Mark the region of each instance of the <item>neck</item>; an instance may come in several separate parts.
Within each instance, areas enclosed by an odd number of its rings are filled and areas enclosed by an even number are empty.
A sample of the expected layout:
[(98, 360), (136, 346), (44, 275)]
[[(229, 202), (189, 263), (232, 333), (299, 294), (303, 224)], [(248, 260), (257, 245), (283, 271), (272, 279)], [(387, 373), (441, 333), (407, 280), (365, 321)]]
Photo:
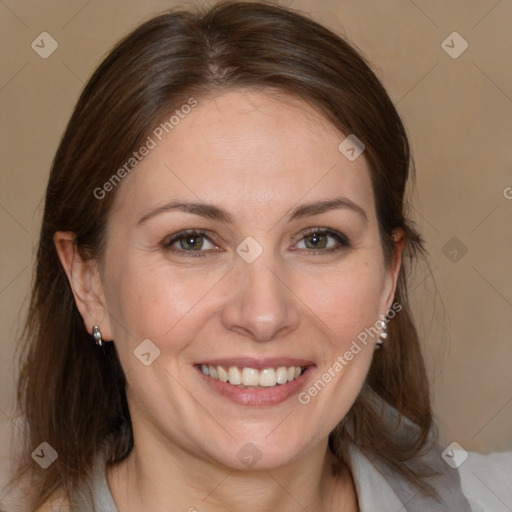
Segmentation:
[(174, 510), (215, 512), (246, 509), (249, 502), (251, 511), (286, 510), (291, 512), (308, 510), (323, 511), (357, 511), (357, 497), (349, 469), (344, 465), (336, 472), (334, 468), (334, 458), (327, 446), (327, 439), (320, 442), (305, 454), (288, 464), (272, 470), (254, 471), (236, 471), (207, 460), (201, 459), (175, 445), (163, 447), (154, 437), (138, 441), (128, 458), (107, 470), (107, 478), (119, 512), (129, 512), (137, 510), (167, 510), (171, 503)]

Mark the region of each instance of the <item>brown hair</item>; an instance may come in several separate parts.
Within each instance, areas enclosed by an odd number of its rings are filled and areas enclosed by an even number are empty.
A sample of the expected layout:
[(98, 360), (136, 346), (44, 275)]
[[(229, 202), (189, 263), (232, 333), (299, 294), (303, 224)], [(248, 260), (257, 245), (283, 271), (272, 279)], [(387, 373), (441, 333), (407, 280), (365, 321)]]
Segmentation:
[[(53, 236), (56, 231), (70, 231), (76, 233), (76, 246), (84, 258), (100, 257), (105, 240), (104, 233), (115, 190), (98, 200), (93, 191), (102, 186), (142, 143), (164, 114), (182, 104), (189, 97), (202, 98), (217, 90), (245, 87), (286, 91), (307, 101), (346, 134), (353, 133), (364, 143), (373, 186), (382, 245), (387, 265), (394, 251), (393, 230), (401, 227), (405, 233), (405, 256), (394, 299), (403, 309), (389, 324), (390, 342), (374, 356), (366, 383), (352, 408), (330, 436), (330, 448), (341, 457), (341, 448), (347, 440), (357, 443), (367, 454), (379, 457), (415, 484), (422, 486), (422, 475), (407, 465), (426, 447), (433, 426), (428, 383), (416, 331), (408, 305), (406, 282), (409, 265), (423, 252), (423, 242), (406, 215), (405, 191), (412, 165), (407, 136), (403, 124), (385, 90), (366, 62), (347, 42), (324, 27), (294, 11), (262, 3), (224, 2), (204, 12), (173, 10), (149, 20), (121, 41), (100, 65), (82, 92), (55, 156), (48, 184), (31, 304), (25, 329), (18, 399), (26, 424), (28, 438), (22, 455), (19, 475), (30, 473), (34, 491), (33, 510), (59, 489), (70, 497), (91, 467), (97, 453), (105, 448), (112, 463), (126, 458), (134, 444), (126, 396), (124, 375), (112, 342), (98, 350), (85, 328), (54, 245)], [(394, 436), (394, 426), (386, 422), (373, 398), (376, 394), (419, 427), (413, 437), (407, 441)], [(42, 470), (32, 461), (31, 451), (45, 440), (58, 452), (58, 458), (48, 469)]]

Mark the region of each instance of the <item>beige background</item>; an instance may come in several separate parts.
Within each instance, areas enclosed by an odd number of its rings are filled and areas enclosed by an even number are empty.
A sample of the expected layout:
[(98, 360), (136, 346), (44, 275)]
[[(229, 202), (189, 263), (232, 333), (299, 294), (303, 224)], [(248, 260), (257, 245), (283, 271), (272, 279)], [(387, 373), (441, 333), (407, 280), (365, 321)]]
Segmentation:
[[(428, 243), (431, 266), (419, 269), (411, 288), (432, 382), (435, 407), (445, 445), (455, 440), (468, 450), (491, 451), (512, 449), (512, 228), (511, 136), (512, 132), (512, 68), (510, 58), (512, 43), (512, 2), (492, 0), (389, 0), (297, 0), (285, 3), (303, 11), (345, 35), (369, 58), (397, 106), (411, 135), (417, 170), (417, 188), (413, 198), (414, 216)], [(0, 301), (2, 341), (0, 347), (0, 416), (13, 416), (14, 356), (17, 334), (26, 306), (41, 215), (41, 204), (51, 161), (61, 135), (83, 85), (113, 43), (143, 20), (175, 4), (171, 1), (69, 0), (4, 0), (0, 2), (0, 108), (3, 113), (1, 150), (0, 225), (2, 244), (0, 264)], [(58, 50), (44, 60), (31, 48), (31, 42), (44, 30), (58, 42)], [(450, 57), (441, 43), (456, 30), (470, 46), (457, 58)], [(448, 39), (447, 44), (459, 51), (460, 41)]]

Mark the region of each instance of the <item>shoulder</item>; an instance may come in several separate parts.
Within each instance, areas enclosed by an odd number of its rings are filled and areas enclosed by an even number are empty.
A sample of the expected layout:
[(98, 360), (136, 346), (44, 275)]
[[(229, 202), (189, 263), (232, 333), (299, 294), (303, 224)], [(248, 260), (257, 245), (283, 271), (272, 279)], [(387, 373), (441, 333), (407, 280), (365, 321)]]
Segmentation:
[(92, 510), (100, 510), (103, 512), (118, 512), (108, 485), (106, 474), (106, 463), (105, 454), (100, 451), (96, 456), (91, 470), (85, 474), (69, 500), (60, 495), (56, 495), (52, 500), (45, 504), (35, 512), (89, 512)]
[(512, 508), (512, 451), (507, 452), (496, 452), (485, 455), (474, 452), (467, 452), (467, 458), (461, 463), (459, 470), (463, 491), (475, 512), (509, 512)]
[(42, 504), (36, 509), (33, 508), (35, 496), (31, 489), (27, 476), (21, 479), (13, 482), (7, 487), (0, 488), (0, 512), (27, 512), (28, 510), (38, 512), (72, 512), (67, 500), (62, 491), (57, 490)]
[(377, 456), (364, 454), (356, 446), (351, 446), (349, 450), (349, 459), (353, 477), (357, 487), (362, 512), (377, 510), (385, 503), (387, 510), (405, 510), (406, 505), (408, 511), (413, 512), (457, 510), (459, 512), (473, 512), (461, 487), (458, 471), (449, 468), (440, 455), (440, 447), (432, 446), (430, 450), (421, 457), (416, 458), (411, 466), (418, 468), (428, 468), (430, 475), (425, 477), (424, 481), (435, 491), (435, 495), (421, 491), (406, 478), (398, 472), (386, 461)]
[(69, 501), (60, 493), (57, 494), (49, 499), (40, 507), (35, 512), (70, 512), (70, 508)]

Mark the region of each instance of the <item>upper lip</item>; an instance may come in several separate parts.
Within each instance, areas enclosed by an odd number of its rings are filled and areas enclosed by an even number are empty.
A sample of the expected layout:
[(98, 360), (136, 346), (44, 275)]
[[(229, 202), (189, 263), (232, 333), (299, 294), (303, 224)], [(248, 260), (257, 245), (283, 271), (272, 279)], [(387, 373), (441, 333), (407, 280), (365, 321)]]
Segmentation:
[(229, 358), (217, 358), (204, 360), (198, 363), (212, 366), (235, 367), (243, 368), (244, 367), (261, 370), (266, 368), (291, 367), (289, 366), (305, 367), (314, 365), (313, 361), (291, 357), (263, 357), (259, 358), (247, 357), (231, 357)]

